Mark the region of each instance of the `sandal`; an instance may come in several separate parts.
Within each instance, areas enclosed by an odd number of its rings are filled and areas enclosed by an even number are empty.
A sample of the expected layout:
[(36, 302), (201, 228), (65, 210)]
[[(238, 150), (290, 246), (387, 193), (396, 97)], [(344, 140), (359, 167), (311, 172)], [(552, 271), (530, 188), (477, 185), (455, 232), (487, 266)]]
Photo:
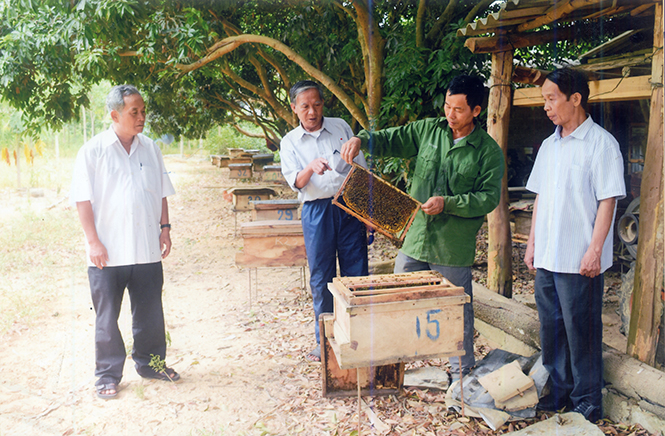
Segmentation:
[(103, 383), (95, 386), (96, 388), (96, 392), (98, 397), (106, 400), (116, 398), (118, 394), (118, 386), (116, 382), (108, 381), (110, 382)]
[(167, 368), (163, 371), (159, 372), (152, 371), (147, 374), (143, 374), (139, 372), (139, 375), (144, 378), (160, 380), (165, 381), (172, 381), (174, 382), (179, 380), (180, 376), (173, 368)]
[(313, 350), (309, 352), (306, 356), (307, 359), (313, 362), (321, 362), (321, 350), (320, 345), (317, 345)]

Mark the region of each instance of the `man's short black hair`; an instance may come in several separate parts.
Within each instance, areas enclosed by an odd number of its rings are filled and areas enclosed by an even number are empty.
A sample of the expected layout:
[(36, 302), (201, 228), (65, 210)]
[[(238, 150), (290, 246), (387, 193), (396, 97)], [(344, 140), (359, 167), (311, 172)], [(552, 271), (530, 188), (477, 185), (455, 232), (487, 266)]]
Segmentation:
[(561, 93), (565, 94), (568, 101), (573, 93), (579, 93), (581, 96), (581, 105), (586, 111), (590, 91), (588, 83), (588, 78), (585, 72), (566, 67), (551, 72), (546, 76), (546, 80), (549, 80), (557, 85)]
[(316, 82), (309, 80), (300, 81), (293, 85), (290, 91), (290, 100), (292, 104), (295, 104), (297, 96), (303, 92), (310, 89), (317, 89), (319, 93), (320, 98), (323, 102), (323, 91), (321, 86)]
[(467, 104), (469, 105), (472, 110), (477, 106), (482, 106), (486, 90), (484, 86), (483, 81), (480, 77), (473, 75), (459, 75), (452, 79), (448, 87), (447, 93), (451, 95), (457, 95), (462, 94), (466, 95)]

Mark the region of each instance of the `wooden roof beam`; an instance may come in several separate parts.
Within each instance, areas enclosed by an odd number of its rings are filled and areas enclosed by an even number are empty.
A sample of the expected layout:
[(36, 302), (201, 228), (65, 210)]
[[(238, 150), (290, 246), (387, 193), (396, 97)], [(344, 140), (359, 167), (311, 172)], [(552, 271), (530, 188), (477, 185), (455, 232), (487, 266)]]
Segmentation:
[[(512, 79), (511, 79), (513, 83), (518, 83), (535, 85), (540, 86), (544, 83), (546, 76), (552, 71), (529, 68), (524, 66), (516, 65), (513, 70)], [(571, 68), (584, 71), (590, 81), (594, 81), (598, 80), (598, 75), (586, 68), (586, 64), (581, 66), (572, 66)]]
[(491, 53), (549, 43), (555, 41), (573, 39), (576, 35), (577, 29), (571, 28), (559, 29), (521, 34), (510, 33), (489, 37), (469, 38), (465, 41), (465, 45), (472, 53)]
[[(465, 42), (465, 46), (474, 53), (490, 53), (508, 50), (515, 48), (520, 48), (563, 40), (569, 40), (580, 34), (574, 25), (569, 27), (559, 28), (551, 30), (526, 33), (517, 33), (509, 32), (499, 35), (488, 37), (478, 37), (468, 38)], [(615, 27), (618, 32), (635, 29), (641, 29), (652, 25), (653, 17), (647, 16), (645, 17), (630, 17), (616, 20)]]
[(534, 69), (517, 65), (514, 67), (511, 81), (514, 83), (530, 84), (535, 85), (542, 86), (549, 71)]
[(544, 25), (552, 23), (580, 8), (590, 6), (601, 3), (603, 0), (569, 0), (565, 2), (557, 2), (556, 6), (552, 8), (544, 15), (534, 20), (523, 23), (517, 27), (517, 32), (523, 32), (535, 29)]

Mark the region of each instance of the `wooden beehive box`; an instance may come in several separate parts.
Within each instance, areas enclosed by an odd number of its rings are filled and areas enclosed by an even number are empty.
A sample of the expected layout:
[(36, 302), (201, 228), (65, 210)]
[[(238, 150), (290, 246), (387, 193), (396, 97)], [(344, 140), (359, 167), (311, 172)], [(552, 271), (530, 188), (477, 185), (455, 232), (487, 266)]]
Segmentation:
[(239, 211), (248, 211), (252, 210), (251, 202), (265, 200), (269, 200), (275, 193), (274, 189), (257, 186), (247, 186), (245, 187), (239, 187), (233, 188), (228, 191), (233, 197), (234, 210)]
[(263, 173), (262, 180), (271, 182), (282, 183), (287, 183), (281, 171), (281, 165), (267, 165), (263, 167)]
[(420, 271), (410, 273), (379, 275), (363, 277), (347, 277), (335, 278), (328, 286), (334, 297), (334, 320), (332, 335), (328, 338), (335, 353), (340, 368), (345, 369), (373, 366), (439, 357), (463, 356), (463, 305), (471, 300), (461, 287), (456, 287), (440, 274), (433, 271)]
[(252, 157), (250, 156), (240, 156), (238, 157), (231, 157), (229, 161), (229, 164), (252, 164)]
[(334, 315), (330, 313), (323, 313), (319, 318), (321, 337), (322, 393), (324, 397), (341, 397), (356, 396), (359, 387), (362, 395), (399, 395), (403, 386), (404, 378), (405, 364), (403, 363), (348, 369), (341, 369), (326, 334), (328, 329), (333, 329)]
[(228, 167), (230, 171), (229, 174), (229, 179), (247, 179), (252, 178), (253, 173), (252, 172), (252, 163), (229, 163)]
[(393, 186), (389, 183), (376, 176), (364, 168), (354, 163), (344, 182), (333, 199), (333, 203), (371, 227), (388, 237), (396, 246), (401, 246), (408, 230), (417, 212), (420, 208), (420, 203), (412, 197)]
[(236, 254), (236, 265), (243, 267), (286, 267), (303, 266), (307, 265), (307, 260), (301, 221), (258, 221), (241, 224), (241, 234), (243, 238), (243, 247), (242, 252)]
[(224, 156), (219, 156), (219, 161), (220, 159), (219, 166), (221, 168), (228, 168), (228, 167), (230, 163), (230, 157), (228, 156), (226, 156), (222, 155)]
[(228, 148), (227, 151), (230, 157), (232, 158), (240, 156), (243, 152), (244, 154), (244, 150), (240, 148)]
[(252, 221), (258, 221), (271, 220), (288, 221), (299, 220), (298, 211), (300, 205), (300, 201), (296, 199), (281, 199), (279, 200), (258, 200), (251, 201), (250, 205), (252, 209)]
[(220, 167), (221, 161), (221, 157), (218, 155), (210, 155), (211, 163), (214, 166)]
[(255, 154), (252, 156), (253, 170), (255, 172), (262, 172), (264, 166), (268, 165), (274, 161), (274, 154), (271, 153), (267, 154)]

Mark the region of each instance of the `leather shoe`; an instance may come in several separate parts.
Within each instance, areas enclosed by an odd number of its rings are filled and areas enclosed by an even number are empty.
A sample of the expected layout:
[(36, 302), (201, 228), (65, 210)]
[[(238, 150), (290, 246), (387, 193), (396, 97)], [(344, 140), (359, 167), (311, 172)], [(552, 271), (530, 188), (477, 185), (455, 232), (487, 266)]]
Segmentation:
[(582, 414), (588, 421), (592, 422), (596, 422), (602, 418), (602, 406), (595, 406), (586, 400), (582, 400), (572, 411)]

